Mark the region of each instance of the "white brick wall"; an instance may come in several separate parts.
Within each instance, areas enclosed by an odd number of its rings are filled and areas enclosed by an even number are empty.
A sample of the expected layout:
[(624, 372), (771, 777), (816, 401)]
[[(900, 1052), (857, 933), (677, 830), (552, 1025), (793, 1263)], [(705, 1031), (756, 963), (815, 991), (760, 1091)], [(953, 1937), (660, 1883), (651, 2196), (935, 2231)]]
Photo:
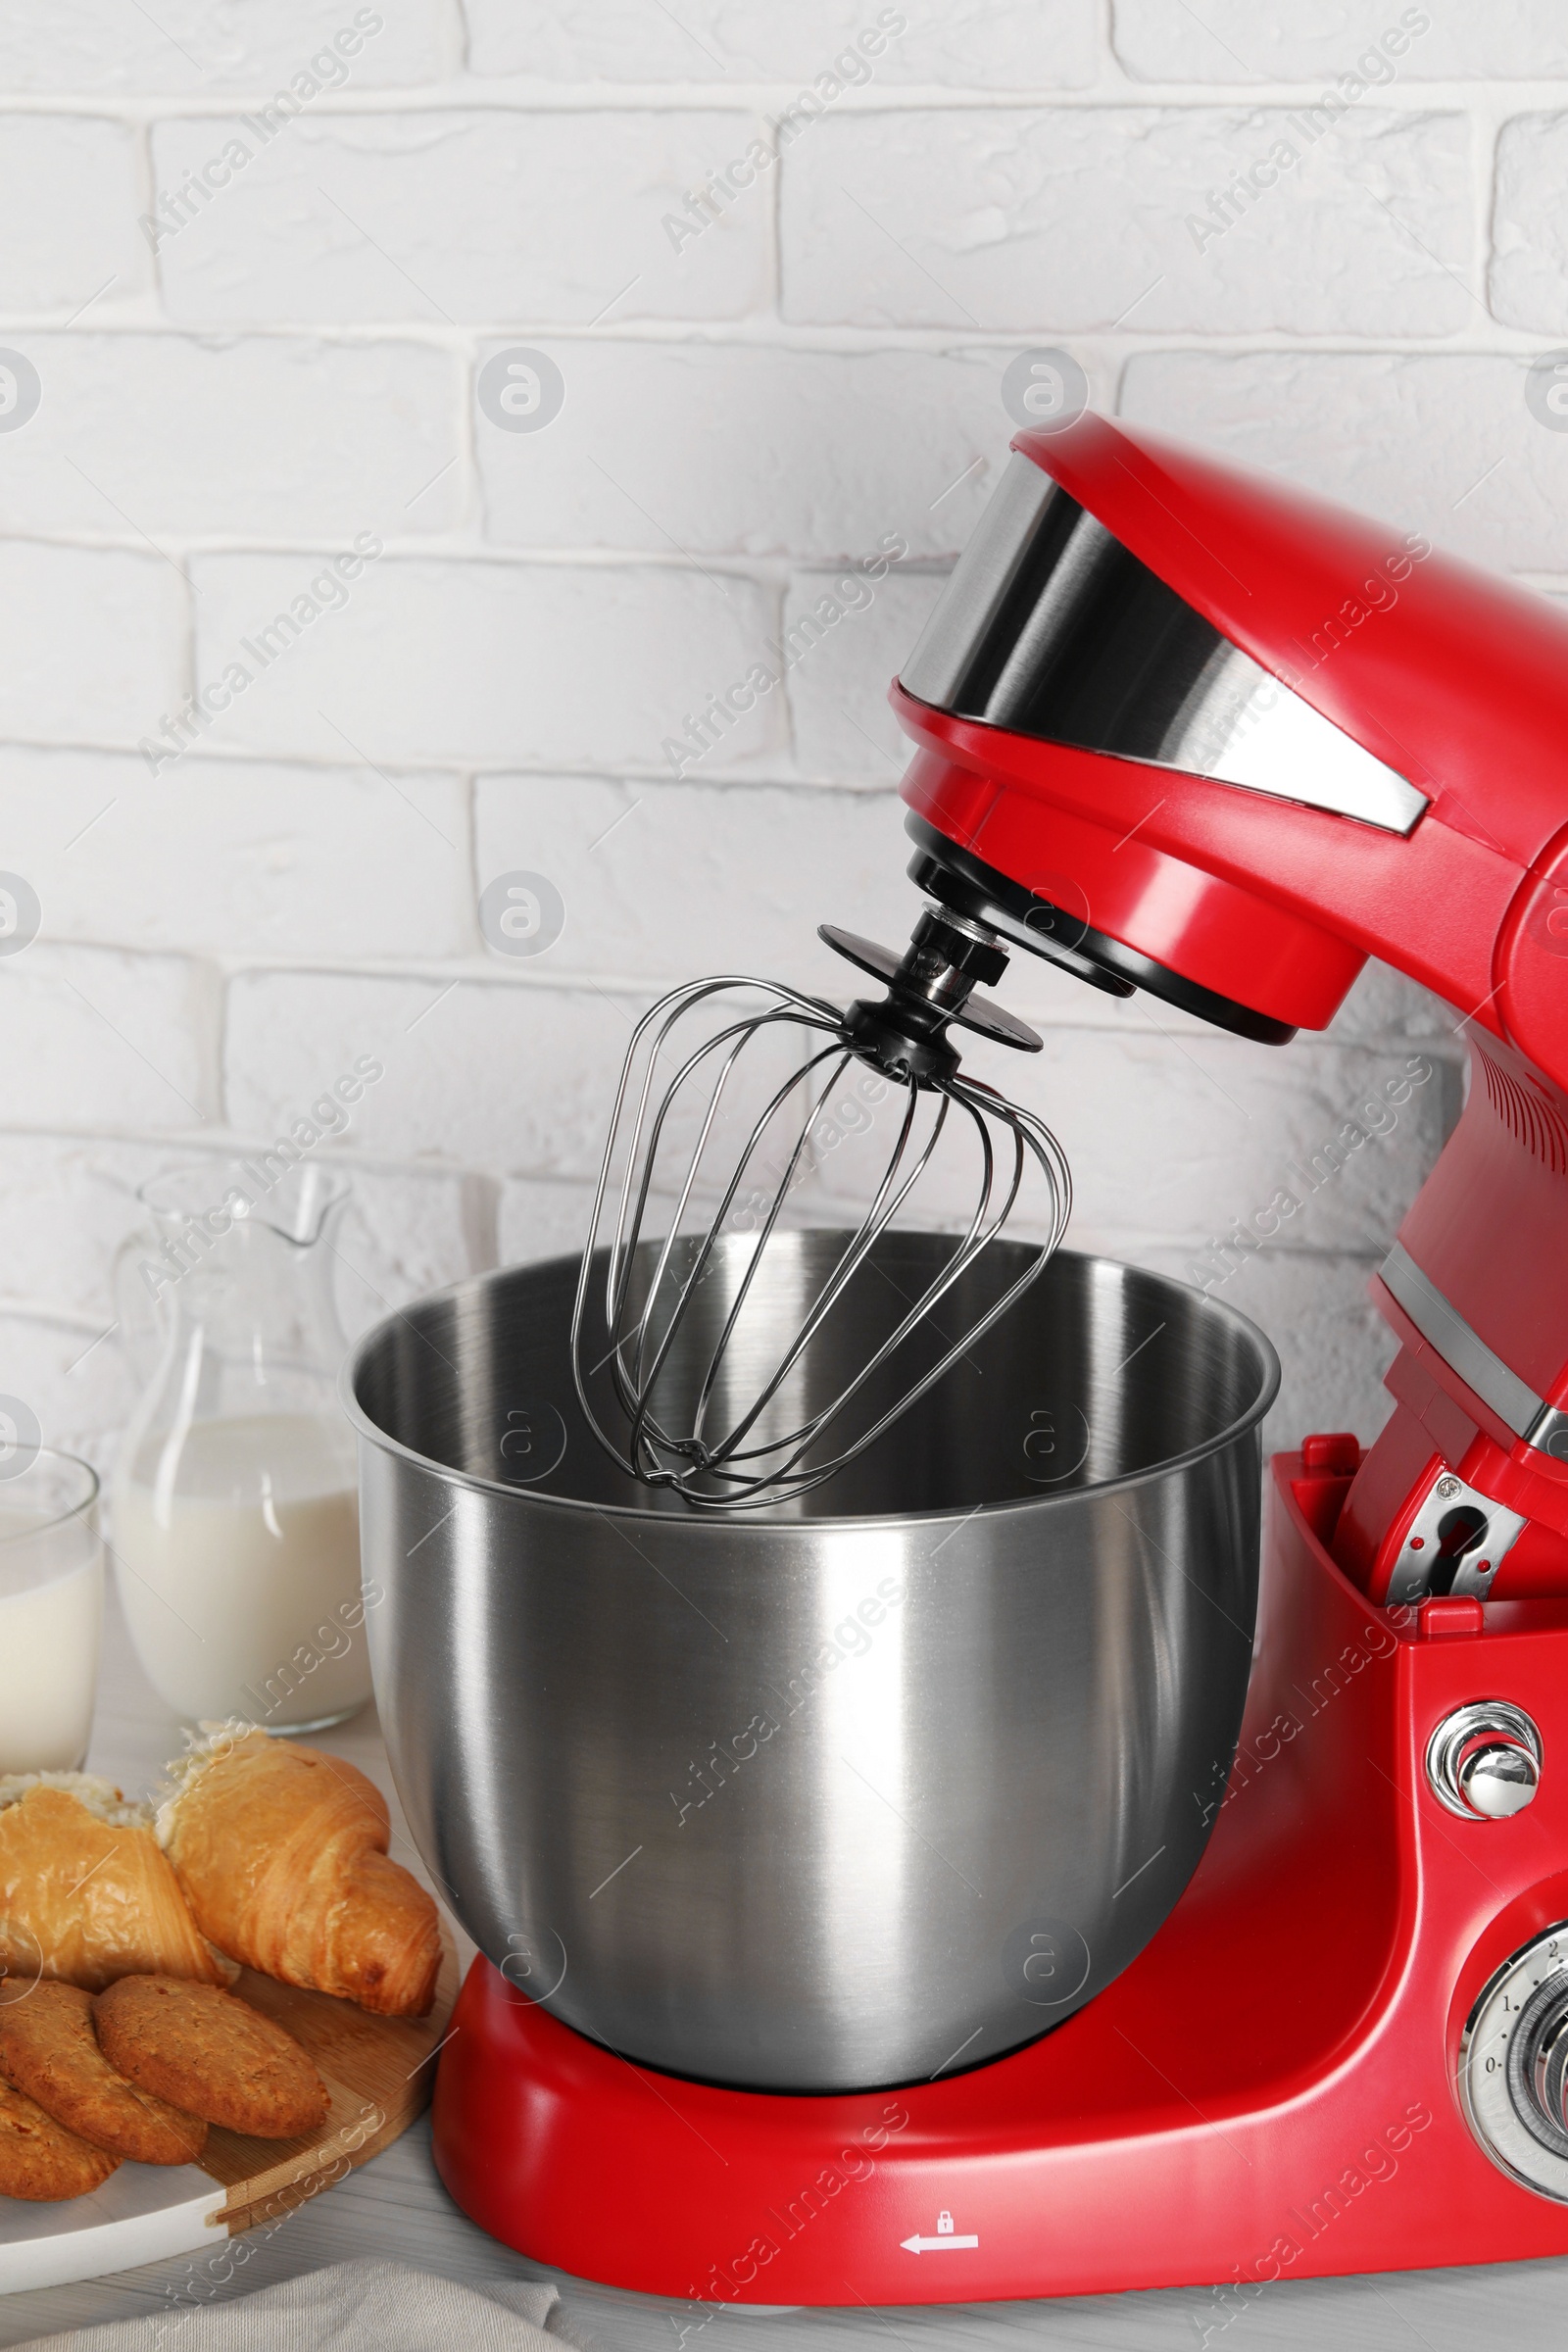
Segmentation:
[[(479, 781), (475, 812), (475, 868), (481, 883), (511, 870), (547, 872), (563, 896), (566, 920), (559, 943), (537, 967), (553, 978), (631, 971), (673, 983), (694, 975), (691, 941), (671, 908), (701, 907), (703, 963), (716, 971), (764, 971), (820, 994), (832, 989), (841, 966), (815, 937), (815, 924), (830, 917), (883, 936), (907, 923), (911, 898), (903, 870), (908, 856), (895, 802), (886, 794), (821, 792), (807, 803), (815, 823), (802, 824), (804, 794), (793, 786), (714, 788), (697, 780), (622, 783), (589, 778), (510, 776)], [(824, 876), (821, 848), (832, 841), (832, 871)]]
[(466, 956), (479, 947), (466, 852), (468, 794), (462, 782), (402, 771), (393, 782), (363, 768), (317, 769), (259, 763), (241, 768), (193, 753), (155, 779), (135, 755), (16, 748), (6, 757), (4, 841), (9, 864), (28, 876), (44, 908), (44, 937), (233, 957), (403, 960)]
[(526, 319), (590, 323), (613, 305), (619, 318), (736, 318), (760, 307), (768, 291), (767, 215), (755, 205), (675, 252), (661, 220), (686, 190), (748, 144), (752, 118), (682, 111), (541, 114), (438, 110), (331, 116), (321, 101), (261, 144), (239, 117), (182, 119), (158, 125), (151, 144), (158, 192), (174, 191), (236, 141), (252, 154), (209, 204), (159, 244), (170, 314), (187, 321), (403, 320), (434, 325)]
[(1498, 139), (1495, 202), (1496, 240), (1491, 277), (1491, 298), (1497, 318), (1510, 326), (1559, 334), (1568, 328), (1568, 233), (1561, 213), (1561, 160), (1568, 120), (1563, 114), (1537, 114), (1520, 117), (1504, 125)]
[(1486, 7), (1411, 12), (1390, 0), (1320, 0), (1304, 7), (1257, 6), (1255, 0), (1205, 0), (1201, 11), (1168, 7), (1165, 0), (1115, 0), (1114, 53), (1139, 80), (1229, 84), (1267, 80), (1332, 86), (1390, 31), (1409, 24), (1414, 14), (1431, 16), (1428, 26), (1413, 38), (1398, 60), (1400, 74), (1412, 79), (1511, 80), (1568, 74), (1568, 28), (1550, 0), (1487, 0)]
[(887, 112), (831, 119), (800, 140), (784, 180), (782, 213), (785, 317), (799, 321), (1024, 331), (1048, 318), (1060, 329), (1104, 332), (1135, 317), (1141, 331), (1442, 334), (1465, 323), (1466, 288), (1432, 254), (1463, 271), (1470, 251), (1468, 125), (1461, 115), (1363, 109), (1302, 156), (1292, 177), (1224, 233), (1200, 245), (1184, 228), (1215, 191), (1290, 134), (1284, 109), (1182, 108)]
[(314, 338), (89, 332), (29, 335), (25, 349), (40, 377), (41, 402), (6, 484), (6, 523), (15, 530), (94, 537), (124, 531), (126, 515), (155, 533), (200, 539), (238, 533), (266, 542), (312, 540), (368, 528), (401, 536), (445, 532), (465, 521), (460, 471), (463, 368), (456, 355), (411, 341), (326, 342)]
[[(1189, 349), (1135, 354), (1123, 373), (1121, 409), (1127, 417), (1222, 444), (1232, 455), (1411, 527), (1421, 525), (1449, 550), (1498, 568), (1559, 574), (1565, 556), (1563, 518), (1568, 510), (1568, 436), (1543, 429), (1525, 403), (1528, 353), (1511, 351), (1421, 353), (1277, 352), (1222, 355)], [(1347, 416), (1356, 418), (1353, 438), (1344, 429)]]
[[(144, 94), (155, 103), (234, 87), (262, 97), (289, 84), (358, 13), (349, 0), (162, 0), (155, 14), (113, 0), (20, 0), (0, 17), (0, 88), (20, 93)], [(379, 12), (383, 22), (352, 60), (351, 80), (358, 88), (425, 82), (456, 62), (462, 43), (454, 13), (442, 0), (400, 0), (397, 8)], [(323, 81), (336, 77), (330, 63), (318, 71)]]
[[(912, 910), (895, 787), (904, 755), (884, 696), (1005, 455), (1001, 373), (1021, 349), (1066, 344), (1102, 407), (1185, 432), (1567, 594), (1568, 444), (1526, 409), (1528, 363), (1568, 336), (1568, 37), (1556, 0), (1422, 11), (1389, 0), (688, 0), (673, 12), (628, 0), (14, 0), (0, 23), (0, 341), (38, 371), (39, 411), (0, 445), (0, 867), (26, 875), (44, 906), (39, 940), (1, 964), (0, 1389), (31, 1397), (51, 1437), (106, 1452), (130, 1389), (110, 1322), (109, 1266), (140, 1180), (174, 1156), (266, 1140), (361, 1052), (387, 1064), (337, 1149), (357, 1178), (342, 1298), (350, 1322), (477, 1264), (572, 1246), (612, 1074), (636, 1009), (674, 975), (748, 963), (826, 992), (845, 982), (812, 934), (822, 918), (899, 939)], [(1015, 964), (1007, 1000), (1049, 1031), (1038, 1065), (998, 1068), (1059, 1125), (1076, 1164), (1079, 1240), (1180, 1273), (1414, 1050), (1439, 1066), (1403, 1116), (1226, 1286), (1280, 1343), (1288, 1376), (1273, 1434), (1379, 1421), (1385, 1346), (1362, 1290), (1454, 1110), (1458, 1053), (1443, 1008), (1396, 979), (1368, 976), (1328, 1037), (1275, 1054)], [(754, 711), (676, 779), (663, 743), (867, 553), (897, 542), (905, 556)], [(516, 866), (551, 876), (567, 917), (549, 955), (513, 966), (482, 942), (477, 892)], [(1195, 236), (1190, 220), (1330, 87), (1351, 104), (1223, 236)], [(521, 347), (559, 369), (564, 406), (543, 430), (503, 431), (475, 398), (478, 370)], [(248, 675), (197, 727), (180, 710), (239, 662)], [(345, 588), (326, 568), (356, 541), (374, 552)], [(290, 610), (298, 635), (267, 652), (257, 633)]]
[(120, 306), (148, 286), (152, 274), (145, 243), (136, 233), (137, 188), (135, 139), (128, 123), (97, 118), (5, 113), (0, 119), (0, 209), (8, 225), (0, 251), (0, 302), (7, 317), (70, 317), (97, 296)]
[[(904, 536), (911, 558), (950, 558), (964, 544), (1006, 449), (997, 430), (997, 379), (1010, 353), (984, 348), (837, 351), (824, 347), (607, 340), (553, 343), (566, 388), (565, 406), (547, 434), (483, 433), (478, 458), (488, 536), (500, 546), (671, 550), (670, 528), (693, 553), (840, 559), (868, 554), (890, 529)], [(506, 346), (487, 341), (481, 358)]]
[[(196, 676), (216, 680), (237, 657), (253, 675), (210, 736), (227, 747), (341, 760), (347, 749), (378, 762), (458, 760), (477, 764), (657, 768), (662, 744), (707, 698), (742, 676), (775, 624), (769, 588), (739, 576), (645, 563), (612, 568), (381, 558), (333, 605), (295, 633), (261, 638), (326, 570), (324, 557), (224, 554), (194, 560)], [(781, 705), (772, 697), (739, 721), (720, 749), (724, 766), (751, 765), (783, 748)]]
[[(886, 12), (849, 0), (796, 0), (786, 9), (769, 0), (690, 0), (677, 11), (649, 11), (636, 1), (475, 0), (468, 8), (471, 67), (477, 74), (534, 74), (573, 81), (719, 83), (729, 78), (779, 86), (788, 98), (841, 59), (861, 31), (904, 14), (906, 24), (870, 62), (870, 75), (886, 84), (921, 83), (1004, 91), (1023, 85), (1077, 87), (1093, 78), (1093, 0), (948, 0), (947, 6)], [(869, 71), (863, 60), (847, 70), (861, 79)]]
[(177, 562), (139, 549), (86, 549), (36, 539), (8, 538), (0, 542), (0, 736), (14, 740), (133, 743), (151, 717), (177, 698), (182, 679), (181, 646), (188, 629), (188, 591)]

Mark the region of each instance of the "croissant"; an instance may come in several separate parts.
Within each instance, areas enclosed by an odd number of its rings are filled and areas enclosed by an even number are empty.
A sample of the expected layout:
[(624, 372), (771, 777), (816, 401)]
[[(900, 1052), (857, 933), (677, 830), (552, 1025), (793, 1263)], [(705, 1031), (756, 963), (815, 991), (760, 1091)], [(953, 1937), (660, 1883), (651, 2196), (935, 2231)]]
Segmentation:
[(72, 1790), (39, 1783), (0, 1807), (0, 1962), (8, 1981), (22, 1986), (45, 1975), (96, 1992), (125, 1975), (158, 1974), (224, 1986), (228, 1980), (205, 1944), (171, 1867), (149, 1827), (124, 1818), (132, 1808), (105, 1805), (122, 1818), (108, 1821)]
[(385, 1801), (368, 1778), (339, 1758), (253, 1731), (232, 1739), (224, 1736), (184, 1763), (182, 1784), (158, 1814), (158, 1833), (199, 1926), (220, 1951), (285, 1983), (347, 1997), (372, 2013), (422, 2017), (431, 2007), (442, 1951), (435, 1904), (409, 1873), (388, 1859), (389, 1818)]

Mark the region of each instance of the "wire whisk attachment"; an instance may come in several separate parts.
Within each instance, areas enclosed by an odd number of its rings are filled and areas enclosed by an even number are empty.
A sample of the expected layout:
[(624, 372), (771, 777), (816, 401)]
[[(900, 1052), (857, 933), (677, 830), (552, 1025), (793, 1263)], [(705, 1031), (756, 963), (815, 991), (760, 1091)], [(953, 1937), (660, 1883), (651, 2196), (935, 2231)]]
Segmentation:
[[(638, 1022), (617, 1088), (575, 1299), (570, 1343), (577, 1395), (594, 1435), (630, 1477), (706, 1511), (782, 1506), (843, 1471), (959, 1360), (1039, 1277), (1061, 1239), (1071, 1207), (1071, 1177), (1060, 1145), (1040, 1118), (962, 1071), (946, 1033), (952, 1022), (1032, 1051), (1040, 1041), (1002, 1007), (971, 996), (975, 976), (991, 977), (1006, 959), (983, 925), (940, 911), (924, 917), (904, 959), (851, 935), (822, 931), (831, 946), (890, 984), (885, 1001), (838, 1008), (784, 985), (737, 976), (702, 979), (671, 991)], [(893, 1221), (915, 1217), (922, 1202), (955, 1231), (947, 1263), (911, 1295), (901, 1286)], [(975, 1270), (1025, 1196), (1045, 1240), (1000, 1295)], [(834, 1205), (858, 1183), (862, 1205), (824, 1253), (792, 1246), (808, 1187), (819, 1212), (823, 1183)], [(841, 1145), (846, 1124), (835, 1105), (850, 1077), (852, 1144), (826, 1164), (826, 1137)]]

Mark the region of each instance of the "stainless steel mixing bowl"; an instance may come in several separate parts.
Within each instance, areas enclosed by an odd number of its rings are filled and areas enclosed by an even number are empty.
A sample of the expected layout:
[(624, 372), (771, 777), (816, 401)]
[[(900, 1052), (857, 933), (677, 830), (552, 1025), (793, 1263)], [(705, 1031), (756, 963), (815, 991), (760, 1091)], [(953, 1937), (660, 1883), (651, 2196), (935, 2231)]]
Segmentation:
[[(517, 1988), (582, 2033), (658, 2069), (751, 2087), (818, 2092), (908, 2082), (996, 2057), (1070, 2015), (1129, 1963), (1167, 1914), (1199, 1861), (1239, 1729), (1251, 1653), (1259, 1543), (1260, 1423), (1279, 1383), (1273, 1348), (1246, 1318), (1181, 1285), (1108, 1260), (1061, 1252), (1025, 1299), (852, 1469), (782, 1510), (716, 1521), (630, 1484), (588, 1435), (574, 1396), (566, 1343), (577, 1261), (565, 1258), (495, 1272), (420, 1301), (371, 1330), (344, 1372), (344, 1398), (360, 1438), (364, 1571), (386, 1594), (368, 1611), (375, 1685), (397, 1784), (420, 1851), (469, 1933)], [(888, 1235), (858, 1311), (894, 1321), (954, 1247), (951, 1236)], [(818, 1232), (781, 1237), (764, 1305), (780, 1332), (795, 1330), (844, 1239)], [(745, 1254), (734, 1245), (707, 1281), (690, 1358), (706, 1364)], [(1000, 1288), (1015, 1277), (1025, 1244), (997, 1244), (973, 1279)], [(984, 1286), (954, 1303), (961, 1318), (984, 1311)], [(811, 1401), (808, 1373), (779, 1410)]]

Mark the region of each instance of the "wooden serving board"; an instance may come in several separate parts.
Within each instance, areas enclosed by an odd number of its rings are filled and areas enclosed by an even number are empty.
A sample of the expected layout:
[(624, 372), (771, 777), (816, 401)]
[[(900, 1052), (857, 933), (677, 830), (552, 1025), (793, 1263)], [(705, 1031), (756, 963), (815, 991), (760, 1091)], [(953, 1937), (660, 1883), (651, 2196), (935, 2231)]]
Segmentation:
[(161, 2168), (124, 2162), (93, 2194), (53, 2205), (0, 2197), (0, 2293), (63, 2284), (215, 2244), (215, 2233), (232, 2234), (279, 2219), (389, 2145), (421, 2113), (432, 2092), (436, 2053), (445, 2038), (457, 1989), (458, 1963), (451, 1939), (443, 1927), (443, 1956), (434, 2004), (428, 2018), (413, 2021), (374, 2017), (345, 1999), (289, 1986), (245, 1968), (231, 1989), (293, 2034), (311, 2055), (330, 2093), (329, 2117), (318, 2132), (289, 2140), (261, 2139), (214, 2127), (198, 2165)]

